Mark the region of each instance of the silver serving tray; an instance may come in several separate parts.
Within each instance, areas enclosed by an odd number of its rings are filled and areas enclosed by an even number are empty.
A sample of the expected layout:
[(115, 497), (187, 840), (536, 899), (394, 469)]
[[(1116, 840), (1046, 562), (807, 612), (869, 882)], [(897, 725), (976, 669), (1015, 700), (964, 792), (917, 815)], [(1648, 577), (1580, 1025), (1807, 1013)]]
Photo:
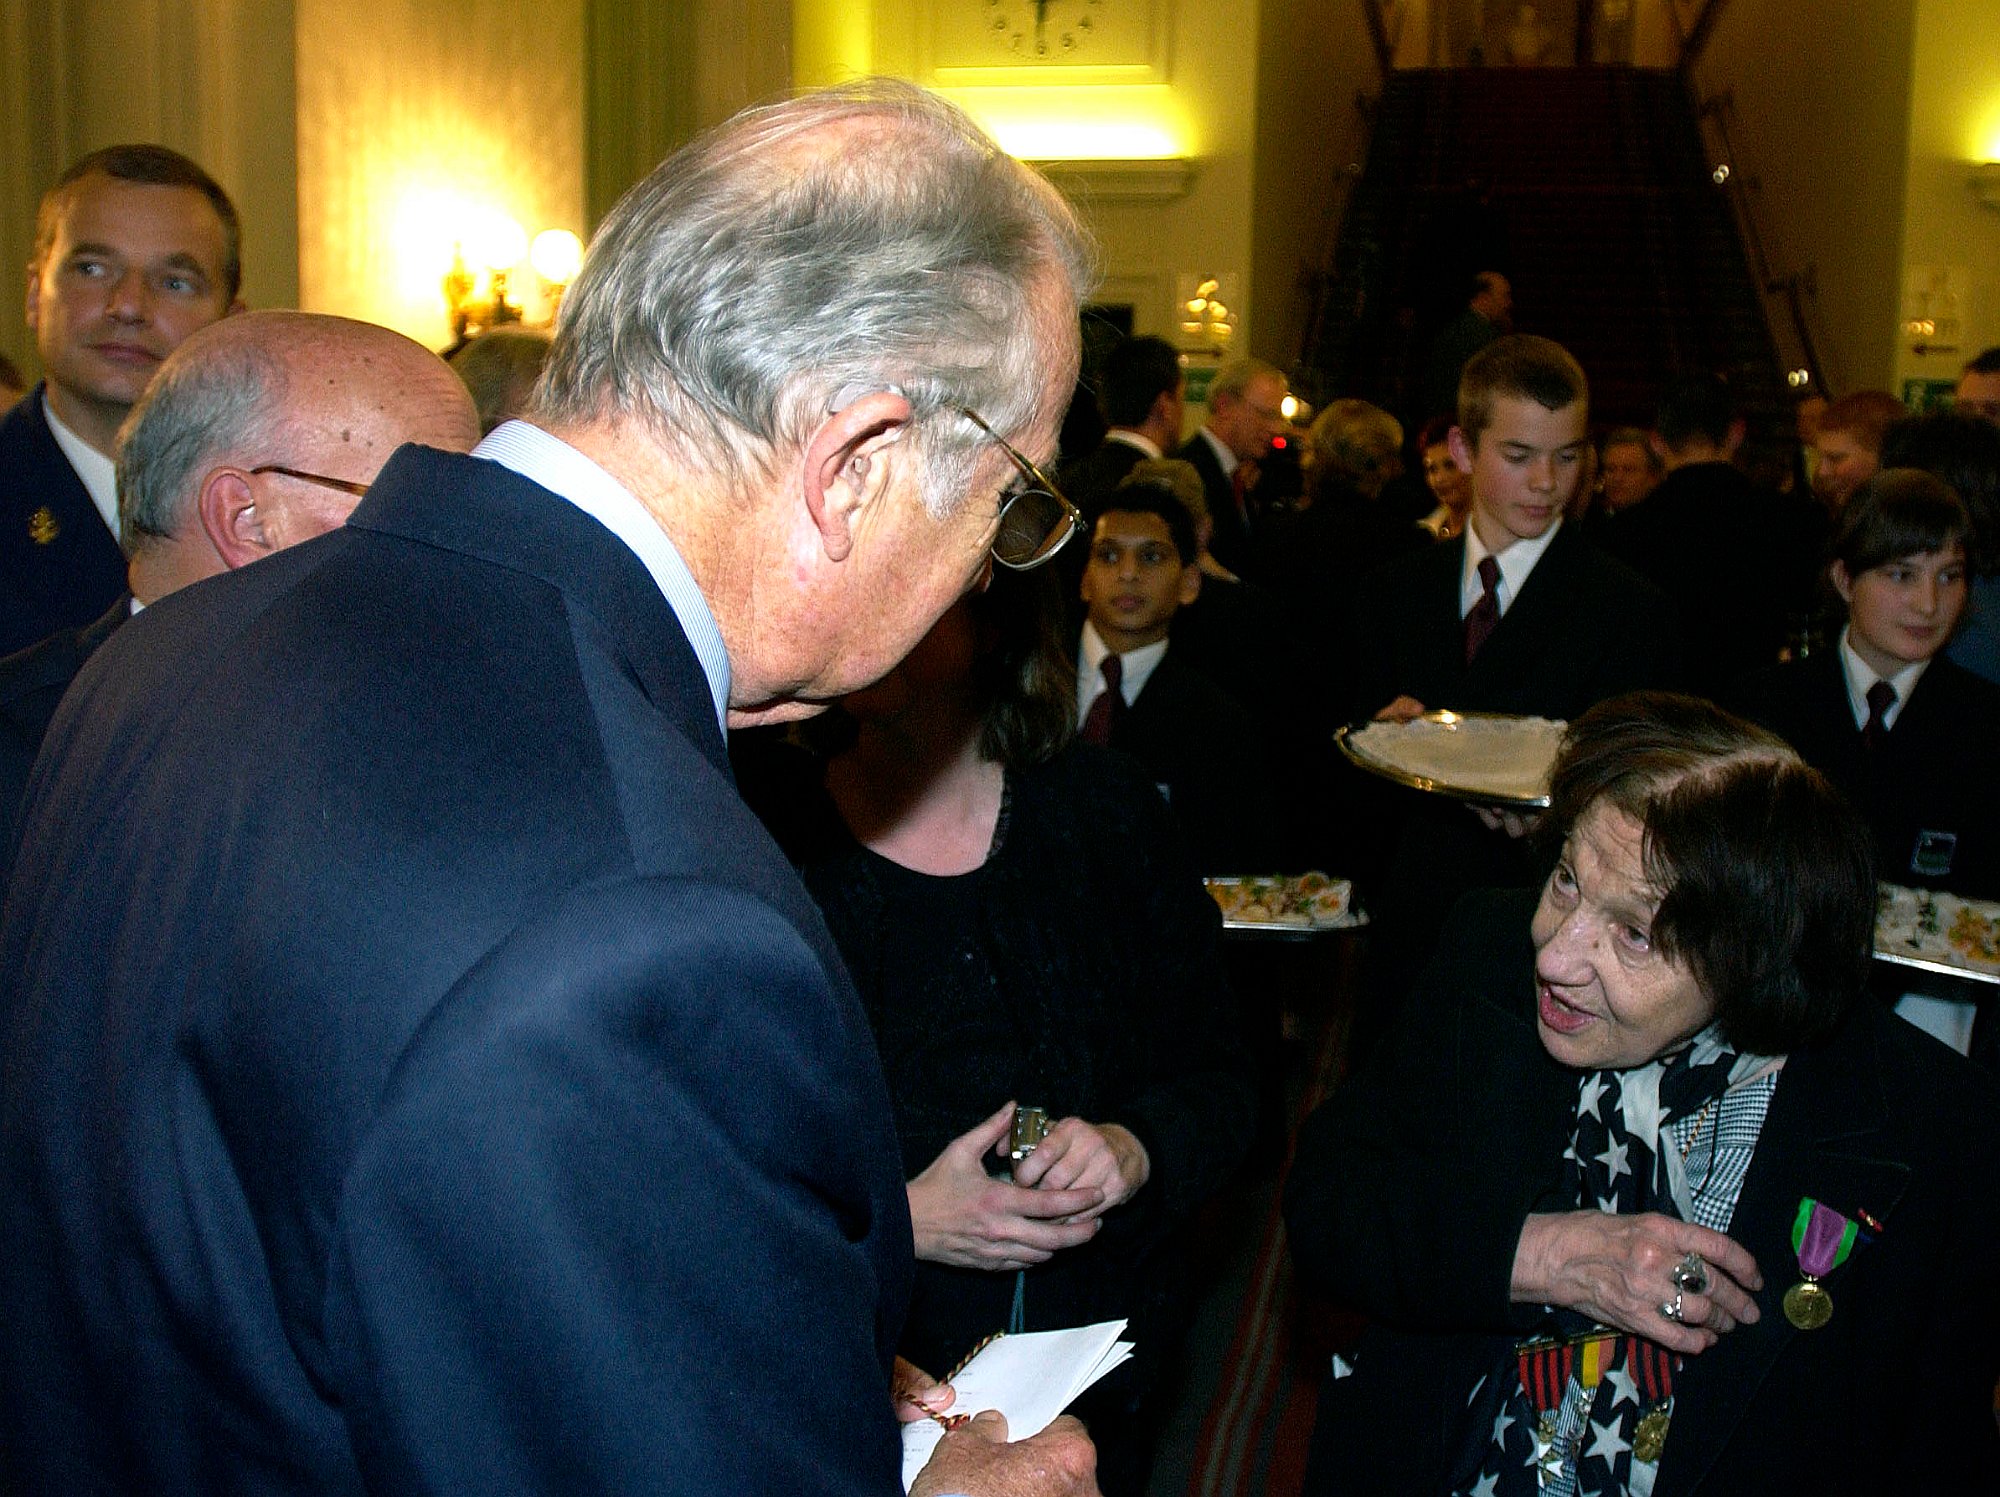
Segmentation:
[[(1551, 801), (1546, 791), (1534, 796), (1424, 775), (1370, 756), (1351, 740), (1368, 728), (1381, 726), (1372, 720), (1341, 726), (1333, 736), (1345, 758), (1365, 771), (1404, 786), (1481, 805), (1525, 809), (1546, 809)], [(1505, 714), (1437, 710), (1424, 713), (1418, 720), (1441, 724), (1469, 721), (1496, 722), (1523, 722), (1531, 719)]]
[(1908, 920), (1890, 921), (1891, 909), (1926, 897), (1924, 892), (1883, 885), (1883, 902), (1878, 912), (1873, 952), (1876, 961), (1977, 983), (2000, 985), (2000, 963), (1980, 962), (1950, 947), (1946, 933), (1959, 908), (1964, 906), (1989, 919), (2000, 918), (2000, 905), (1990, 901), (1967, 899), (1941, 892), (1928, 896), (1936, 912), (1935, 929), (1925, 932)]

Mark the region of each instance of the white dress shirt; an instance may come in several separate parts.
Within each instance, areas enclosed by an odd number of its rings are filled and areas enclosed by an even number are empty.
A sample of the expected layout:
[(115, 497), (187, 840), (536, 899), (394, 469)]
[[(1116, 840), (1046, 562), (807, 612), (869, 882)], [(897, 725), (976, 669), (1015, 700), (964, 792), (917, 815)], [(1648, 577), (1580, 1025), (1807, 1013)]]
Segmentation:
[(1533, 539), (1518, 539), (1499, 552), (1490, 552), (1478, 535), (1476, 526), (1468, 520), (1463, 533), (1466, 540), (1464, 565), (1461, 578), (1460, 606), (1461, 618), (1469, 613), (1485, 591), (1478, 573), (1479, 562), (1489, 554), (1495, 557), (1501, 573), (1496, 589), (1496, 599), (1501, 616), (1505, 615), (1560, 528), (1562, 521), (1557, 518), (1541, 536)]
[[(1104, 657), (1112, 653), (1090, 621), (1086, 620), (1081, 633), (1078, 656), (1078, 726), (1082, 726), (1092, 705), (1105, 688), (1101, 668)], [(1120, 694), (1128, 708), (1134, 703), (1167, 651), (1169, 640), (1164, 639), (1122, 654)]]
[(1107, 431), (1105, 440), (1120, 442), (1137, 450), (1146, 458), (1156, 460), (1162, 458), (1163, 454), (1159, 446), (1141, 432), (1125, 428), (1113, 427)]
[(1892, 676), (1884, 678), (1856, 653), (1850, 641), (1851, 625), (1842, 629), (1840, 649), (1851, 708), (1858, 728), (1865, 728), (1870, 716), (1867, 693), (1878, 681), (1886, 679), (1895, 691), (1895, 700), (1883, 715), (1884, 729), (1893, 728), (1916, 685), (1929, 664), (1928, 659), (1908, 665)]
[(61, 421), (43, 393), (43, 411), (53, 437), (85, 488), (93, 504), (115, 540), (122, 538), (117, 505), (115, 464), (113, 459), (102, 454)]

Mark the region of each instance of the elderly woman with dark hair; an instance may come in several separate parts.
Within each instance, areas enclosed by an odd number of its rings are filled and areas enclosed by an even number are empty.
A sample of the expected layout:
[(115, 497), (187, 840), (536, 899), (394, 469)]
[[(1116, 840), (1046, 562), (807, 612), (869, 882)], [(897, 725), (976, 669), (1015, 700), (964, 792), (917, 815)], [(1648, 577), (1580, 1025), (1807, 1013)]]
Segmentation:
[[(1175, 1232), (1240, 1162), (1255, 1128), (1254, 1086), (1221, 968), (1218, 912), (1184, 851), (1170, 811), (1153, 785), (1125, 757), (1075, 742), (1074, 667), (1061, 642), (1046, 574), (1006, 573), (952, 610), (889, 678), (844, 702), (854, 741), (825, 765), (823, 787), (766, 817), (797, 862), (849, 966), (876, 1034), (903, 1150), (919, 1268), (901, 1353), (941, 1377), (987, 1335), (1131, 1317), (1137, 1353), (1081, 1405), (1099, 1446), (1099, 1482), (1108, 1495), (1143, 1490), (1147, 1445), (1137, 1421), (1144, 1392), (1172, 1353), (1185, 1307), (1175, 1263)], [(1052, 1128), (1031, 1154), (1006, 1172), (1016, 1105), (1042, 1109)]]
[(1507, 1494), (1994, 1490), (2000, 1462), (1991, 1398), (2000, 1364), (2000, 1276), (1989, 1271), (2000, 1236), (2000, 1099), (1989, 1080), (1865, 998), (1875, 898), (1868, 832), (1824, 779), (1771, 736), (1696, 699), (1640, 694), (1603, 703), (1575, 722), (1556, 765), (1548, 821), (1562, 848), (1541, 893), (1470, 898), (1391, 1041), (1305, 1128), (1289, 1190), (1286, 1215), (1301, 1276), (1367, 1312), (1374, 1323), (1325, 1385), (1308, 1491)]

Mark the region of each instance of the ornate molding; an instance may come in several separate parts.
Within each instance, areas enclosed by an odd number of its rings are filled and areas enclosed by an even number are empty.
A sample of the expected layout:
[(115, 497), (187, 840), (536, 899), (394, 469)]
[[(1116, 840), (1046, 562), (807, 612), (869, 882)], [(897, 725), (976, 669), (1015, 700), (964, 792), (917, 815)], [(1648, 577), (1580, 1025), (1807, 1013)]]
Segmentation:
[(1152, 159), (1040, 160), (1031, 162), (1065, 195), (1080, 202), (1115, 203), (1163, 203), (1186, 196), (1192, 188), (1197, 164), (1188, 157)]

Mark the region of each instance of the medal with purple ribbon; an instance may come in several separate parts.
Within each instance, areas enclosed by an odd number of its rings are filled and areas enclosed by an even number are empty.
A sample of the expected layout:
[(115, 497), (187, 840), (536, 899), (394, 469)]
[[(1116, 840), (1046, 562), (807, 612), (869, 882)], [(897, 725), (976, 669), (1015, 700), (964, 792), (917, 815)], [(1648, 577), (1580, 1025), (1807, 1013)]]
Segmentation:
[(1846, 1260), (1861, 1234), (1856, 1223), (1811, 1198), (1802, 1198), (1792, 1233), (1792, 1243), (1798, 1258), (1803, 1279), (1785, 1292), (1782, 1303), (1787, 1320), (1799, 1330), (1813, 1330), (1824, 1326), (1830, 1320), (1834, 1307), (1829, 1293), (1819, 1281)]

